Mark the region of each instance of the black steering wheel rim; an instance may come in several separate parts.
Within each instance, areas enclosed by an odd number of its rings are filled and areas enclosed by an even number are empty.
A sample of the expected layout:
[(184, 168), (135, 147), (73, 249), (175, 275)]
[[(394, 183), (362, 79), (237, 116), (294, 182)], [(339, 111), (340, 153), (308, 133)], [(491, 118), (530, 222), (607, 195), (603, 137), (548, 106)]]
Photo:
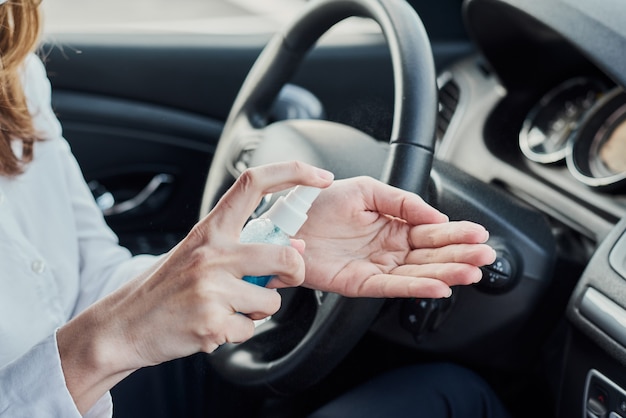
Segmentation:
[[(317, 0), (310, 3), (304, 13), (282, 32), (274, 36), (252, 67), (234, 103), (212, 162), (203, 197), (202, 214), (206, 214), (237, 176), (228, 164), (233, 161), (238, 150), (234, 144), (241, 143), (241, 136), (256, 136), (267, 125), (266, 116), (275, 98), (294, 73), (303, 59), (321, 36), (337, 23), (351, 16), (371, 18), (379, 24), (387, 41), (392, 60), (394, 79), (394, 116), (388, 156), (381, 180), (391, 185), (422, 194), (426, 191), (430, 177), (435, 141), (435, 127), (437, 111), (437, 93), (435, 69), (429, 40), (419, 16), (405, 0)], [(322, 303), (318, 297), (316, 311), (301, 339), (286, 352), (280, 352), (276, 358), (268, 358), (260, 341), (270, 339), (278, 345), (285, 332), (274, 332), (281, 324), (276, 321), (266, 324), (255, 337), (243, 344), (229, 344), (221, 347), (209, 357), (212, 364), (226, 379), (243, 386), (269, 389), (275, 393), (287, 394), (299, 391), (320, 380), (350, 351), (367, 330), (383, 303), (381, 299), (350, 299), (327, 293)]]

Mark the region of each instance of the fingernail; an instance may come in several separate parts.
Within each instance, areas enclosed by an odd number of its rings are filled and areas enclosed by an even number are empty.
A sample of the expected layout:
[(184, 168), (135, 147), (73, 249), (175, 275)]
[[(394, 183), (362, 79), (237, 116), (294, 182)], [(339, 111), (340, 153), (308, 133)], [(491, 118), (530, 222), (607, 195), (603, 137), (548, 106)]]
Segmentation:
[(491, 251), (492, 251), (492, 255), (491, 260), (488, 264), (490, 264), (494, 263), (497, 259), (498, 256), (496, 250), (492, 247), (490, 247)]
[(334, 179), (334, 175), (332, 172), (322, 169), (318, 168), (318, 176), (323, 179), (326, 180), (332, 180)]

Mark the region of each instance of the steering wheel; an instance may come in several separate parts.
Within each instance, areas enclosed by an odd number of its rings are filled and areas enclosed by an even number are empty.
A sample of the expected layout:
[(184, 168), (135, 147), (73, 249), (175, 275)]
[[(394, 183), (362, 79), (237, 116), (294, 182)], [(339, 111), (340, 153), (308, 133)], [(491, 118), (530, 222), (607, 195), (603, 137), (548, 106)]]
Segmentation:
[[(253, 143), (255, 148), (253, 161), (256, 165), (297, 155), (313, 164), (334, 170), (345, 166), (336, 162), (343, 157), (337, 150), (338, 143), (366, 147), (376, 147), (377, 141), (362, 132), (347, 126), (327, 121), (285, 121), (268, 124), (266, 117), (276, 96), (294, 73), (306, 54), (326, 31), (339, 22), (351, 16), (371, 18), (380, 25), (390, 51), (394, 77), (394, 115), (391, 137), (378, 172), (382, 181), (401, 188), (423, 194), (429, 182), (434, 149), (437, 108), (436, 76), (430, 43), (422, 23), (415, 11), (405, 0), (317, 0), (309, 3), (304, 13), (282, 32), (272, 38), (251, 69), (231, 109), (210, 168), (203, 197), (202, 214), (208, 212), (239, 174), (234, 162)], [(254, 337), (242, 344), (225, 344), (208, 357), (211, 364), (225, 379), (235, 384), (259, 390), (264, 388), (278, 394), (291, 394), (302, 390), (322, 379), (348, 354), (371, 325), (384, 301), (380, 299), (350, 298), (303, 289), (282, 290), (283, 307), (272, 319), (259, 327)], [(343, 155), (344, 161), (354, 160), (355, 151), (351, 156)], [(329, 137), (333, 147), (328, 151)], [(283, 149), (283, 157), (275, 156)], [(334, 159), (336, 167), (328, 160)]]

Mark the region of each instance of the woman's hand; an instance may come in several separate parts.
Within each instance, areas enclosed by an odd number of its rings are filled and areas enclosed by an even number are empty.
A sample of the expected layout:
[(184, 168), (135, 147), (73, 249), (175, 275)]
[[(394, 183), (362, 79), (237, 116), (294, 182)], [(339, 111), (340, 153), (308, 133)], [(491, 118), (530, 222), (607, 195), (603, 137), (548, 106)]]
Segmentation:
[(481, 225), (469, 222), (449, 222), (447, 217), (423, 201), (419, 196), (387, 185), (371, 178), (361, 177), (336, 182), (322, 192), (309, 211), (309, 218), (297, 235), (306, 243), (304, 254), (306, 269), (305, 286), (355, 297), (418, 297), (437, 298), (451, 296), (451, 286), (472, 284), (479, 281), (482, 275), (478, 266), (490, 264), (495, 260), (495, 251), (485, 243), (490, 235)]
[(197, 224), (185, 239), (159, 261), (158, 265), (86, 310), (58, 331), (57, 339), (67, 385), (80, 411), (84, 413), (111, 387), (136, 369), (200, 352), (211, 352), (223, 343), (245, 341), (254, 333), (253, 319), (259, 319), (275, 313), (280, 307), (280, 295), (273, 290), (250, 284), (240, 279), (245, 275), (277, 275), (276, 281), (286, 286), (299, 286), (304, 280), (304, 262), (298, 251), (292, 247), (267, 244), (241, 244), (239, 238), (241, 230), (263, 195), (301, 184), (324, 188), (332, 183), (332, 174), (301, 163), (282, 163), (246, 170), (206, 217)]

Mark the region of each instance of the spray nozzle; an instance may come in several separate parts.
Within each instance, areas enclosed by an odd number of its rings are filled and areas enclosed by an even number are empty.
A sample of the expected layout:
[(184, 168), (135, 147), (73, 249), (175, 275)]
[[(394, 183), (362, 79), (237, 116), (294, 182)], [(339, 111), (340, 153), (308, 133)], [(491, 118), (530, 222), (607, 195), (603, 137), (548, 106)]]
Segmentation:
[(314, 201), (320, 193), (321, 189), (308, 186), (297, 186), (285, 196), (281, 196), (277, 201), (262, 217), (268, 218), (277, 226), (290, 236), (294, 236), (307, 219), (307, 212)]

